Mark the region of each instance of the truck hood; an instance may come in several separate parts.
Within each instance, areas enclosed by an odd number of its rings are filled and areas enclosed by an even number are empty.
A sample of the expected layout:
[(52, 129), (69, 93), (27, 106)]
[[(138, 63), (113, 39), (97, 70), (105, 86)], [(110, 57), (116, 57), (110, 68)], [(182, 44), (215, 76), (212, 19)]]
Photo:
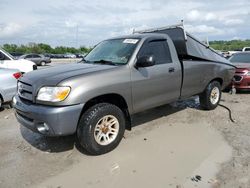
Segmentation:
[(118, 66), (106, 65), (95, 64), (79, 63), (74, 63), (72, 64), (62, 65), (33, 71), (25, 74), (20, 80), (21, 81), (30, 84), (34, 86), (35, 84), (38, 88), (39, 87), (47, 85), (52, 86), (56, 85), (62, 81), (69, 78), (77, 76), (90, 74), (94, 72), (102, 71), (112, 69), (117, 67)]

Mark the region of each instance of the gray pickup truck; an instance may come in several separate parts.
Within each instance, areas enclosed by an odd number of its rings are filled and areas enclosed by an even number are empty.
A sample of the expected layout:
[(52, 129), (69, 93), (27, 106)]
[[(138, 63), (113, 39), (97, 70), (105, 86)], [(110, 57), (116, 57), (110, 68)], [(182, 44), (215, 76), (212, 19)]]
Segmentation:
[(76, 134), (80, 144), (89, 154), (98, 155), (106, 153), (114, 149), (122, 139), (125, 129), (131, 129), (131, 115), (155, 107), (195, 95), (200, 95), (200, 104), (204, 109), (209, 110), (215, 109), (221, 99), (221, 90), (231, 82), (235, 69), (229, 62), (214, 51), (184, 31), (184, 29), (180, 26), (150, 30), (140, 31), (131, 35), (109, 39), (100, 43), (80, 62), (36, 71), (25, 74), (18, 82), (18, 93), (13, 99), (17, 120), (24, 126), (34, 131), (47, 136), (58, 136)]

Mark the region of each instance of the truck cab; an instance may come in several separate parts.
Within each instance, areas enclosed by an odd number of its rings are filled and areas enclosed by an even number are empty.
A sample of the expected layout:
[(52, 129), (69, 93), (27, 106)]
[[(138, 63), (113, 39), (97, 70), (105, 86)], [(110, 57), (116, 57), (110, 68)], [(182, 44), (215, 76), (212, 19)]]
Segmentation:
[(37, 69), (37, 66), (32, 62), (27, 60), (21, 59), (16, 59), (10, 54), (4, 50), (0, 48), (0, 67), (3, 68), (13, 69), (17, 69), (23, 73), (29, 72)]

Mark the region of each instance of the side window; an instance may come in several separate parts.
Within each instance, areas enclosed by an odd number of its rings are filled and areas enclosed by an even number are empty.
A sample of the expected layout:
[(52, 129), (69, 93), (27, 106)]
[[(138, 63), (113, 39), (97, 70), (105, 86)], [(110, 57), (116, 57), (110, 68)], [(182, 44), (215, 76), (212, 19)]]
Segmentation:
[(141, 50), (139, 54), (140, 58), (142, 56), (149, 55), (153, 55), (155, 59), (156, 64), (159, 64), (172, 63), (172, 60), (169, 48), (167, 43), (166, 40), (154, 40), (156, 41), (151, 41), (145, 44), (144, 45)]
[(32, 55), (27, 55), (26, 58), (32, 58)]
[(35, 54), (34, 53), (33, 58), (40, 58), (40, 56)]

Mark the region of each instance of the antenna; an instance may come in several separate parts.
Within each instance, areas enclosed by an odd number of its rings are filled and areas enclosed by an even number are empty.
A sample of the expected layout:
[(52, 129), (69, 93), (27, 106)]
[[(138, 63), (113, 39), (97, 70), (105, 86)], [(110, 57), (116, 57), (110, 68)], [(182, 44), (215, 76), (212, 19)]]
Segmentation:
[(187, 36), (184, 25), (184, 20), (181, 20), (182, 30), (183, 28), (184, 33), (184, 37), (187, 42)]
[(77, 49), (78, 47), (78, 23), (76, 26), (76, 42), (75, 40), (76, 44), (75, 43), (76, 47)]
[(209, 42), (208, 37), (206, 37), (206, 41), (208, 48), (210, 46)]
[(135, 28), (133, 28), (132, 33), (133, 34), (135, 34)]

